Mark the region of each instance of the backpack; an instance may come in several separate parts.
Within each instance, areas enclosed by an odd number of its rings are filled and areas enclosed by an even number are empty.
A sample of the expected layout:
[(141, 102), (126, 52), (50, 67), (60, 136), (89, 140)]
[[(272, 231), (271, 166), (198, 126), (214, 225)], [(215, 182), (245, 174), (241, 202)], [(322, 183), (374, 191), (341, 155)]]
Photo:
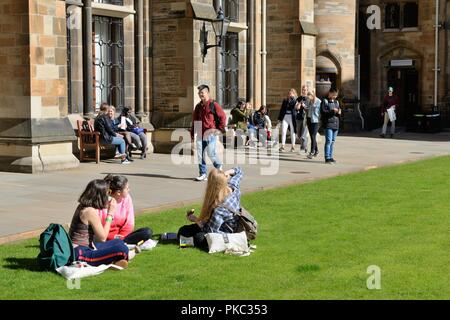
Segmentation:
[(37, 258), (39, 265), (43, 270), (54, 271), (58, 268), (72, 263), (75, 259), (75, 253), (72, 242), (62, 225), (52, 223), (47, 228), (40, 236), (40, 252)]
[(257, 235), (258, 225), (258, 224), (255, 218), (251, 215), (249, 211), (242, 207), (241, 206), (240, 210), (237, 212), (227, 206), (225, 208), (227, 209), (234, 214), (234, 216), (238, 218), (238, 221), (237, 228), (232, 232), (237, 233), (244, 231), (246, 232), (247, 238), (249, 240), (255, 240)]
[(220, 126), (221, 122), (220, 118), (217, 113), (215, 107), (215, 102), (216, 101), (212, 100), (209, 106), (210, 109), (213, 114), (214, 118), (215, 126), (217, 130)]

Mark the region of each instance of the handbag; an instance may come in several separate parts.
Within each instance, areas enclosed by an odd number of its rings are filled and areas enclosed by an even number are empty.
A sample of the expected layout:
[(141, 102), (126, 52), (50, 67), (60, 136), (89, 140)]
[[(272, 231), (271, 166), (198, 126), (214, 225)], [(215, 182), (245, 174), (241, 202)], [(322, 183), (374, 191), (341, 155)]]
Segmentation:
[(248, 252), (249, 250), (248, 242), (247, 237), (245, 231), (238, 233), (227, 233), (223, 234), (215, 233), (206, 233), (205, 237), (208, 243), (209, 253), (213, 253), (229, 251)]
[(132, 130), (132, 132), (138, 135), (144, 132), (144, 128), (136, 127), (135, 126)]

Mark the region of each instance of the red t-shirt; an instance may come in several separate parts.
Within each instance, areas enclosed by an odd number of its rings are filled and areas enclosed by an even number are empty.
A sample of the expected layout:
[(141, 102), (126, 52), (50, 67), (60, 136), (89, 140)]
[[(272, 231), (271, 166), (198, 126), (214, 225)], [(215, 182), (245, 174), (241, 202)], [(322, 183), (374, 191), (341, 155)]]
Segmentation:
[(212, 98), (205, 105), (201, 102), (196, 105), (193, 112), (192, 119), (193, 119), (191, 129), (191, 137), (194, 137), (194, 124), (197, 120), (202, 122), (202, 135), (209, 129), (217, 129), (223, 132), (225, 128), (226, 124), (226, 114), (217, 102), (215, 100), (214, 103), (215, 111), (218, 116), (220, 120), (220, 124), (217, 128), (214, 119), (214, 115), (211, 110), (210, 105)]

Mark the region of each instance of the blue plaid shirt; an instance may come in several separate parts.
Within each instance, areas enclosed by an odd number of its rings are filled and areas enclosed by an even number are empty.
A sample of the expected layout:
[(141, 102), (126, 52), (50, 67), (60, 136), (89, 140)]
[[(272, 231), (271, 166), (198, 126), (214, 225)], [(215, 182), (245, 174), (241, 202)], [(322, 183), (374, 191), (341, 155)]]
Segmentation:
[(222, 204), (215, 208), (213, 213), (209, 221), (203, 226), (203, 231), (207, 233), (233, 233), (237, 225), (237, 221), (234, 216), (233, 212), (226, 208), (231, 208), (232, 210), (239, 211), (241, 207), (240, 204), (241, 191), (240, 190), (240, 183), (243, 176), (243, 172), (241, 168), (237, 167), (235, 169), (234, 167), (235, 175), (231, 177), (228, 183), (229, 187), (233, 189), (232, 193), (226, 197)]

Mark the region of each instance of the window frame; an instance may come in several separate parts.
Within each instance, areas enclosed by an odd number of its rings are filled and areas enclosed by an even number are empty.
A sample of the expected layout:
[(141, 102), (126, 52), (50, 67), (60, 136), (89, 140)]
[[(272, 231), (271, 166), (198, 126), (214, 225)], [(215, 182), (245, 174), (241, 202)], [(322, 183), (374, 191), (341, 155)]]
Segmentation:
[[(408, 0), (410, 1), (388, 1), (384, 3), (383, 20), (383, 32), (406, 32), (419, 31), (420, 21), (420, 11), (419, 7), (420, 5), (418, 0), (414, 1)], [(386, 23), (387, 7), (390, 5), (399, 5), (399, 15), (398, 19), (399, 28), (387, 28)], [(409, 27), (405, 27), (404, 24), (405, 18), (404, 20), (405, 14), (405, 6), (408, 4), (415, 4), (417, 7), (417, 26)]]

